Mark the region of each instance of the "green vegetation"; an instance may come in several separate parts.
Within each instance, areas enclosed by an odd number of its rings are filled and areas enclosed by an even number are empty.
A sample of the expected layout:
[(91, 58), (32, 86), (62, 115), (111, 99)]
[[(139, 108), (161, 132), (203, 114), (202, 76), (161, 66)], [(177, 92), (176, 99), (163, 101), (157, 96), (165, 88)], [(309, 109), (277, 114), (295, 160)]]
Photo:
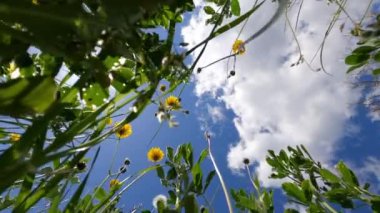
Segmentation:
[[(186, 43), (174, 44), (177, 23), (182, 23), (184, 14), (195, 10), (192, 0), (163, 1), (96, 0), (1, 0), (0, 5), (0, 142), (2, 150), (0, 154), (0, 210), (11, 209), (16, 212), (28, 212), (43, 199), (49, 200), (47, 212), (118, 212), (118, 202), (123, 193), (128, 193), (128, 189), (148, 172), (156, 172), (163, 186), (167, 188), (168, 199), (157, 202), (157, 212), (210, 212), (210, 206), (200, 207), (198, 199), (203, 198), (208, 187), (218, 171), (202, 171), (201, 164), (210, 153), (211, 147), (201, 152), (196, 162), (191, 144), (180, 145), (175, 149), (167, 146), (164, 164), (159, 150), (150, 154), (150, 160), (157, 163), (123, 180), (118, 179), (129, 164), (127, 160), (119, 172), (106, 174), (104, 180), (88, 194), (83, 193), (99, 152), (97, 145), (115, 133), (119, 138), (128, 137), (133, 131), (129, 123), (138, 118), (148, 105), (156, 104), (159, 119), (175, 126), (172, 113), (185, 113), (176, 96), (170, 96), (178, 86), (187, 83), (203, 51), (191, 65), (184, 63), (185, 57), (212, 39), (232, 29), (260, 8), (261, 2), (240, 17), (239, 0), (213, 0), (207, 1), (215, 7), (205, 6), (204, 11), (211, 16), (206, 23), (214, 26), (213, 31), (202, 43), (184, 53), (176, 53), (172, 49), (185, 47)], [(337, 173), (324, 168), (310, 156), (302, 145), (279, 153), (269, 151), (267, 162), (274, 170), (271, 178), (288, 179), (282, 186), (291, 201), (306, 206), (310, 212), (336, 212), (335, 208), (356, 208), (360, 202), (370, 206), (375, 211), (380, 211), (380, 197), (371, 193), (367, 184), (361, 186), (353, 172), (341, 161), (337, 166)], [(230, 195), (235, 202), (236, 209), (258, 212), (274, 212), (273, 193), (261, 187), (258, 179), (253, 176), (246, 165), (255, 193), (232, 189)], [(346, 63), (351, 66), (348, 72), (379, 60), (379, 44), (377, 35), (371, 39), (366, 40), (346, 58)], [(161, 40), (154, 30), (159, 27), (167, 32), (167, 37)], [(76, 186), (68, 202), (62, 203), (72, 185)], [(122, 121), (111, 126), (112, 117), (123, 116)], [(91, 151), (97, 154), (89, 161), (85, 156)], [(231, 22), (221, 27), (224, 18), (234, 18)], [(163, 88), (159, 85), (163, 81), (169, 82), (169, 88)], [(379, 72), (377, 68), (372, 71), (373, 76), (378, 76)], [(86, 173), (81, 180), (77, 177), (79, 173)], [(131, 109), (119, 114), (122, 107)], [(153, 95), (157, 90), (159, 97), (153, 100)], [(366, 30), (360, 31), (360, 36), (365, 37)], [(104, 185), (109, 183), (111, 189), (107, 191)], [(215, 12), (216, 6), (222, 8)]]

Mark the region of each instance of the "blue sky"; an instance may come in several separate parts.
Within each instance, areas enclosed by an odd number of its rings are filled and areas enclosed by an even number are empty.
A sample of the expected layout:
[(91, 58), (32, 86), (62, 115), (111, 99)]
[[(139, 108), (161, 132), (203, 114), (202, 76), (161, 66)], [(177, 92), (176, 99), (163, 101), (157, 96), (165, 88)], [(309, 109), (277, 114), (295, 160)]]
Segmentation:
[[(258, 174), (262, 184), (275, 190), (276, 211), (282, 211), (286, 201), (278, 187), (280, 183), (267, 178), (271, 171), (264, 161), (267, 149), (279, 150), (289, 145), (304, 144), (317, 160), (321, 161), (326, 167), (332, 168), (341, 158), (358, 173), (360, 180), (372, 182), (373, 190), (380, 193), (380, 188), (376, 186), (380, 180), (379, 135), (380, 123), (368, 114), (368, 110), (362, 105), (356, 104), (362, 95), (362, 91), (351, 88), (348, 83), (350, 79), (345, 73), (344, 57), (355, 42), (348, 34), (351, 24), (343, 14), (327, 40), (324, 56), (325, 66), (332, 77), (320, 72), (312, 72), (304, 63), (291, 69), (290, 64), (296, 62), (299, 56), (297, 47), (283, 19), (256, 41), (246, 47), (247, 53), (237, 58), (237, 75), (233, 78), (226, 80), (226, 64), (220, 63), (193, 77), (191, 83), (187, 85), (181, 98), (183, 107), (190, 111), (189, 115), (178, 113), (176, 118), (181, 125), (176, 128), (169, 128), (165, 123), (151, 145), (163, 148), (189, 142), (193, 145), (196, 154), (207, 146), (203, 136), (206, 129), (213, 133), (213, 153), (229, 187), (253, 190), (247, 177), (241, 171), (243, 158), (249, 158), (255, 165), (254, 172)], [(132, 162), (125, 177), (150, 165), (146, 158), (147, 145), (159, 126), (154, 114), (158, 107), (152, 105), (133, 124), (133, 135), (121, 141), (116, 160), (115, 170), (127, 156)], [(297, 33), (303, 55), (315, 69), (319, 67), (318, 60), (311, 62), (312, 57), (319, 46), (328, 23), (337, 8), (320, 1), (305, 2), (300, 18), (302, 24)], [(159, 194), (166, 194), (154, 172), (144, 177), (123, 195), (119, 206), (127, 211), (140, 204), (149, 210), (153, 197)], [(205, 15), (201, 11), (188, 15), (176, 40), (188, 42), (192, 46), (207, 36), (211, 28), (203, 26)], [(240, 28), (237, 28), (211, 42), (199, 64), (201, 66), (228, 54)], [(101, 144), (101, 153), (89, 183), (90, 186), (98, 184), (107, 173), (116, 144), (112, 139)], [(266, 3), (248, 23), (241, 36), (243, 40), (264, 23), (273, 12), (275, 4)], [(215, 212), (226, 212), (227, 207), (216, 177), (206, 194), (209, 199), (216, 193), (214, 203)], [(368, 1), (350, 1), (347, 6), (347, 12), (356, 20), (362, 16)], [(290, 8), (289, 17), (293, 24), (297, 5)], [(241, 1), (241, 7), (245, 10), (251, 7), (252, 2)], [(203, 165), (206, 171), (212, 169), (211, 163), (208, 158)], [(344, 32), (339, 32), (338, 25), (345, 22), (346, 28)], [(196, 5), (203, 5), (203, 1), (195, 1)], [(360, 208), (359, 212), (368, 212)]]
[[(147, 148), (158, 146), (164, 149), (168, 146), (175, 147), (184, 143), (191, 143), (197, 156), (207, 145), (203, 135), (205, 130), (212, 132), (213, 153), (228, 186), (235, 189), (240, 188), (253, 191), (249, 180), (242, 169), (242, 158), (248, 158), (256, 166), (251, 170), (258, 175), (262, 184), (275, 190), (275, 204), (276, 212), (281, 212), (285, 206), (286, 200), (279, 189), (280, 182), (269, 179), (270, 169), (265, 163), (265, 157), (268, 149), (279, 150), (289, 145), (304, 144), (316, 159), (322, 162), (326, 167), (331, 168), (341, 159), (357, 172), (361, 181), (370, 181), (375, 192), (379, 193), (380, 169), (380, 157), (378, 153), (380, 149), (380, 122), (373, 119), (364, 106), (356, 104), (362, 95), (362, 91), (349, 87), (350, 78), (345, 73), (344, 57), (356, 41), (349, 36), (351, 22), (343, 15), (327, 40), (324, 56), (326, 69), (332, 76), (319, 72), (312, 72), (305, 63), (294, 67), (289, 66), (299, 58), (297, 46), (283, 18), (262, 36), (246, 46), (247, 52), (237, 58), (236, 77), (226, 79), (226, 63), (219, 63), (194, 75), (181, 96), (182, 106), (190, 111), (189, 115), (177, 113), (176, 118), (180, 125), (172, 129), (165, 123), (151, 145), (147, 145), (160, 125), (154, 115), (157, 109), (156, 105), (149, 106), (141, 116), (132, 123), (133, 133), (130, 137), (121, 140), (115, 161), (114, 171), (118, 170), (127, 156), (132, 162), (127, 172), (119, 178), (122, 179), (153, 164), (146, 159)], [(304, 57), (315, 68), (321, 67), (317, 60), (311, 61), (321, 42), (328, 23), (337, 7), (333, 5), (327, 6), (326, 1), (305, 1), (300, 17), (301, 27), (296, 32)], [(118, 205), (126, 212), (141, 204), (146, 209), (152, 208), (152, 199), (158, 194), (168, 194), (161, 185), (154, 171), (145, 176), (125, 192)], [(176, 42), (187, 41), (190, 47), (204, 39), (210, 31), (211, 26), (204, 26), (206, 15), (198, 9), (195, 13), (186, 15), (184, 24), (180, 24)], [(100, 183), (108, 172), (116, 146), (116, 139), (112, 137), (102, 143), (100, 154), (90, 178), (85, 193), (89, 193), (92, 188)], [(240, 26), (211, 42), (199, 63), (200, 67), (228, 54), (240, 28)], [(275, 5), (268, 1), (248, 22), (240, 38), (245, 39), (259, 28), (273, 14)], [(215, 212), (226, 212), (227, 207), (217, 177), (215, 177), (207, 193), (208, 200), (215, 194), (213, 205)], [(357, 1), (348, 1), (347, 12), (356, 20), (361, 18), (369, 0)], [(298, 4), (290, 7), (289, 16), (292, 24), (294, 24)], [(253, 1), (241, 0), (242, 11), (249, 10)], [(213, 167), (208, 157), (203, 164), (204, 171), (210, 171)], [(339, 32), (339, 26), (342, 22), (346, 24), (343, 32)], [(201, 6), (205, 3), (200, 0), (194, 0), (196, 6)], [(365, 208), (359, 212), (368, 212)], [(161, 36), (166, 36), (160, 29)], [(115, 117), (114, 122), (120, 121)], [(108, 182), (104, 188), (108, 189)]]

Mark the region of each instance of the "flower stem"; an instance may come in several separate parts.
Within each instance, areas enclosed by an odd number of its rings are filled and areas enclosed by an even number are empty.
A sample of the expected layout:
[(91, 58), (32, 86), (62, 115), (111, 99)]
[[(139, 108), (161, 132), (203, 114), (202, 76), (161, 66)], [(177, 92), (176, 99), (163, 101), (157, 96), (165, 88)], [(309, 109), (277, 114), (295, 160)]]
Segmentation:
[(231, 203), (228, 191), (227, 192), (227, 188), (222, 176), (218, 168), (215, 160), (212, 154), (211, 149), (211, 141), (210, 136), (206, 131), (205, 136), (206, 134), (206, 139), (208, 143), (209, 153), (209, 155), (214, 167), (217, 175), (221, 183), (224, 193), (225, 197), (229, 210), (230, 213), (233, 213), (233, 209)]

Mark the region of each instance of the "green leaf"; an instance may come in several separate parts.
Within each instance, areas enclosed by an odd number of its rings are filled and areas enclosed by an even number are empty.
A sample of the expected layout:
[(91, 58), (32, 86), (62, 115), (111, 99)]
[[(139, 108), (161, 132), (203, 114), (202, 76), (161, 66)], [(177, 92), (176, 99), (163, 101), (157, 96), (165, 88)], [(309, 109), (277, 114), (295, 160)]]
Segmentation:
[(339, 183), (340, 180), (339, 177), (338, 177), (330, 171), (326, 169), (323, 169), (323, 168), (319, 170), (321, 177), (325, 180), (331, 183)]
[(300, 212), (295, 209), (289, 208), (287, 209), (285, 209), (284, 213), (298, 213)]
[(208, 149), (206, 149), (202, 150), (202, 151), (199, 158), (198, 159), (197, 163), (200, 164), (201, 164), (208, 155), (209, 154)]
[(377, 49), (377, 47), (371, 46), (361, 46), (359, 47), (354, 50), (353, 49), (353, 53), (358, 54), (367, 54)]
[(207, 189), (208, 187), (216, 173), (214, 169), (213, 171), (209, 172), (209, 174), (207, 176), (204, 188), (203, 189), (203, 194)]
[(375, 75), (380, 75), (380, 68), (372, 70), (372, 74)]
[(373, 198), (370, 200), (372, 210), (376, 213), (379, 213), (380, 211), (380, 197), (377, 196)]
[(301, 188), (299, 188), (296, 184), (288, 182), (287, 183), (283, 183), (282, 186), (283, 190), (285, 191), (287, 195), (294, 198), (299, 201), (303, 203), (307, 203), (307, 198), (306, 198), (304, 193)]
[(196, 190), (202, 190), (202, 178), (203, 176), (200, 164), (196, 163), (198, 164), (195, 164), (191, 170), (191, 171), (193, 178)]
[(366, 60), (365, 62), (355, 65), (349, 67), (349, 68), (346, 72), (347, 74), (355, 70), (356, 69), (357, 69), (367, 64), (368, 63)]
[(189, 195), (185, 197), (183, 201), (184, 206), (185, 210), (185, 213), (198, 213), (199, 211), (198, 204), (194, 195)]
[(359, 184), (358, 180), (356, 176), (343, 162), (344, 161), (340, 161), (337, 165), (337, 169), (341, 175), (343, 180), (347, 183), (355, 185), (355, 186), (359, 186)]
[(54, 79), (50, 77), (31, 77), (33, 78), (28, 78), (12, 80), (0, 85), (0, 114), (10, 115), (17, 116), (24, 114), (28, 114), (41, 113), (45, 112), (51, 105), (55, 101), (55, 97), (57, 89)]
[(99, 201), (104, 199), (107, 195), (107, 192), (101, 187), (97, 187), (95, 190), (95, 198), (99, 200)]
[(345, 59), (345, 63), (348, 65), (356, 65), (367, 62), (367, 61), (370, 57), (370, 55), (368, 54), (354, 54), (347, 56)]
[(344, 208), (354, 208), (354, 204), (352, 200), (350, 198), (354, 196), (355, 196), (355, 192), (353, 190), (347, 189), (338, 188), (334, 189), (330, 189), (332, 190), (326, 192), (324, 195), (330, 202), (334, 202), (339, 204)]
[(301, 187), (304, 193), (306, 199), (309, 204), (312, 200), (313, 194), (313, 185), (312, 185), (310, 180), (305, 180), (301, 183)]
[(240, 9), (239, 0), (231, 0), (231, 13), (236, 16), (240, 16)]
[(170, 169), (167, 173), (167, 177), (165, 177), (169, 180), (175, 179), (177, 177), (177, 173), (175, 168), (174, 167)]
[(205, 13), (211, 15), (215, 14), (215, 10), (210, 6), (205, 6), (204, 9)]
[(174, 154), (173, 156), (174, 151), (172, 147), (167, 147), (167, 151), (165, 152), (167, 152), (167, 156), (170, 161), (174, 161), (174, 158), (173, 160), (174, 156)]
[(265, 2), (263, 0), (262, 2), (255, 7), (254, 7), (250, 10), (241, 16), (229, 23), (219, 28), (212, 34), (211, 38), (213, 38), (235, 27), (248, 18)]
[(84, 93), (83, 97), (88, 107), (92, 107), (92, 105), (99, 106), (103, 104), (108, 97), (108, 91), (104, 88), (99, 85), (101, 84), (96, 83), (95, 84), (91, 84), (86, 90)]
[(157, 170), (157, 175), (160, 179), (164, 179), (165, 178), (165, 174), (163, 168), (161, 167), (157, 167), (156, 172)]
[(376, 62), (380, 62), (380, 51), (378, 51), (373, 57), (373, 58)]

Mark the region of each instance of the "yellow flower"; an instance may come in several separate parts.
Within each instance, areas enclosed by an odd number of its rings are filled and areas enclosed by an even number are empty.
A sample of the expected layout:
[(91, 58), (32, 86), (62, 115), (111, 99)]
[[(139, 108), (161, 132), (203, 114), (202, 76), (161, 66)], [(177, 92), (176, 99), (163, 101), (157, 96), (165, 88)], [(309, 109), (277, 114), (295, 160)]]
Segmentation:
[(232, 50), (234, 54), (238, 54), (241, 55), (245, 53), (244, 41), (240, 40), (236, 40), (233, 45), (232, 48)]
[(174, 96), (170, 96), (166, 99), (165, 103), (167, 108), (173, 109), (175, 110), (181, 108), (181, 107), (180, 103), (179, 98), (178, 98)]
[(10, 141), (14, 142), (18, 142), (21, 138), (21, 135), (16, 133), (12, 133), (8, 136), (10, 137)]
[(37, 0), (32, 0), (32, 4), (37, 5), (39, 5), (39, 1)]
[(158, 147), (154, 147), (152, 148), (148, 151), (147, 156), (148, 160), (153, 162), (157, 162), (161, 161), (164, 157), (164, 152)]
[(105, 119), (105, 121), (107, 125), (111, 125), (113, 121), (112, 118), (108, 117)]
[(120, 186), (121, 183), (120, 182), (118, 179), (111, 179), (109, 185), (110, 183), (110, 188), (116, 187)]
[(121, 127), (121, 128), (116, 131), (116, 136), (119, 138), (124, 138), (128, 137), (132, 134), (133, 130), (132, 132), (132, 126), (129, 124), (125, 124), (125, 125)]

